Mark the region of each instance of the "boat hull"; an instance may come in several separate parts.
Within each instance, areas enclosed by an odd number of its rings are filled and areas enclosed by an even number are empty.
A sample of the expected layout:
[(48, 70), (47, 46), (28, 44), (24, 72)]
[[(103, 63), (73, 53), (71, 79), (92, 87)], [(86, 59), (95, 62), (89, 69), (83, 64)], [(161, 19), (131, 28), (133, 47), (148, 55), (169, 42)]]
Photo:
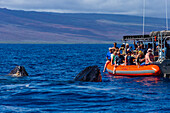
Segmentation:
[(134, 65), (130, 65), (124, 66), (126, 65), (120, 65), (116, 67), (116, 69), (115, 74), (113, 74), (114, 65), (110, 65), (112, 64), (110, 62), (107, 66), (107, 70), (109, 74), (115, 75), (120, 76), (156, 76), (160, 75), (161, 72), (159, 66), (155, 65), (146, 65), (142, 66)]

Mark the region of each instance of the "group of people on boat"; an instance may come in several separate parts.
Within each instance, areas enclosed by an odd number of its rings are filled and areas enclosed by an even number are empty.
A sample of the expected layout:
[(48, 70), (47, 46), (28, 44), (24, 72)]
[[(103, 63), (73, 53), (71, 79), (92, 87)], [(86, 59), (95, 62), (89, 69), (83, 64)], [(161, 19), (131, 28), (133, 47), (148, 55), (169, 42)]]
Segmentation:
[[(159, 48), (161, 47), (160, 45), (152, 47), (152, 44), (148, 43), (146, 47), (144, 45), (142, 42), (137, 41), (137, 43), (136, 44), (134, 40), (134, 49), (131, 48), (128, 43), (123, 43), (120, 48), (117, 47), (117, 43), (116, 42), (113, 44), (114, 46), (109, 48), (109, 51), (106, 56), (107, 61), (106, 61), (103, 72), (105, 72), (105, 70), (108, 64), (111, 63), (111, 65), (114, 65), (113, 75), (115, 72), (115, 70), (117, 66), (122, 65), (142, 65), (148, 65), (152, 64), (155, 60), (155, 58), (153, 54), (153, 52), (157, 51), (159, 55), (159, 57), (161, 54), (166, 56), (167, 48), (169, 48), (169, 46), (168, 44), (162, 45), (162, 49)], [(158, 62), (160, 59), (160, 57), (159, 58), (158, 56)]]

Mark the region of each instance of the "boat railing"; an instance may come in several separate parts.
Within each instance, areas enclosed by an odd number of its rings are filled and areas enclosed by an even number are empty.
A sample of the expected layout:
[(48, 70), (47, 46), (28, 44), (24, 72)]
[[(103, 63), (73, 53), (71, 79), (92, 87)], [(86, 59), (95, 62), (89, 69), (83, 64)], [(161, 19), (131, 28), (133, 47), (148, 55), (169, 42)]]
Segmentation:
[(123, 41), (136, 40), (141, 41), (145, 40), (146, 41), (151, 41), (151, 39), (152, 39), (150, 35), (149, 34), (147, 35), (142, 36), (144, 35), (131, 35), (123, 36)]
[[(162, 53), (163, 49), (165, 48), (166, 41), (170, 39), (170, 31), (158, 31), (154, 32), (151, 32), (150, 35), (152, 38), (153, 41), (155, 38), (155, 41), (158, 41), (158, 45), (161, 45), (161, 47), (159, 48), (161, 52)], [(168, 49), (166, 54), (164, 50), (164, 54), (165, 55), (161, 54), (160, 54), (159, 58), (160, 56), (161, 62), (164, 60), (169, 59), (170, 55), (170, 51)], [(163, 47), (164, 44), (164, 48)]]

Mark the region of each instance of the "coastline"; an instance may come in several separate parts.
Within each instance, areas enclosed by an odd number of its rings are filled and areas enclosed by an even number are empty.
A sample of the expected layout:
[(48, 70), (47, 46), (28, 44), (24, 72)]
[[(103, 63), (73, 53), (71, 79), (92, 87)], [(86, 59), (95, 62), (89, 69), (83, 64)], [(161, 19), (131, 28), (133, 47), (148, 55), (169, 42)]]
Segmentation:
[(114, 41), (102, 42), (69, 42), (71, 43), (67, 42), (12, 42), (8, 41), (10, 42), (0, 42), (0, 44), (113, 44), (115, 42), (118, 44), (122, 44), (124, 42), (120, 41)]

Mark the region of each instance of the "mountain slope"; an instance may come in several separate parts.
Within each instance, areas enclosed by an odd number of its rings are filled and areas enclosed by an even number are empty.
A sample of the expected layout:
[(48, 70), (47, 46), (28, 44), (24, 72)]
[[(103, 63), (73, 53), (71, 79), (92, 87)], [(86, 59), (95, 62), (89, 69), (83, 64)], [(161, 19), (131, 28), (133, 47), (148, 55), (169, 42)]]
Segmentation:
[[(142, 17), (122, 15), (100, 14), (79, 14), (55, 13), (41, 12), (25, 11), (15, 10), (1, 9), (0, 7), (0, 42), (4, 42), (37, 43), (103, 43), (110, 42), (116, 40), (121, 40), (123, 35), (138, 34), (142, 34)], [(155, 30), (165, 30), (165, 20), (157, 18), (146, 18), (146, 25), (145, 27), (146, 33)]]

